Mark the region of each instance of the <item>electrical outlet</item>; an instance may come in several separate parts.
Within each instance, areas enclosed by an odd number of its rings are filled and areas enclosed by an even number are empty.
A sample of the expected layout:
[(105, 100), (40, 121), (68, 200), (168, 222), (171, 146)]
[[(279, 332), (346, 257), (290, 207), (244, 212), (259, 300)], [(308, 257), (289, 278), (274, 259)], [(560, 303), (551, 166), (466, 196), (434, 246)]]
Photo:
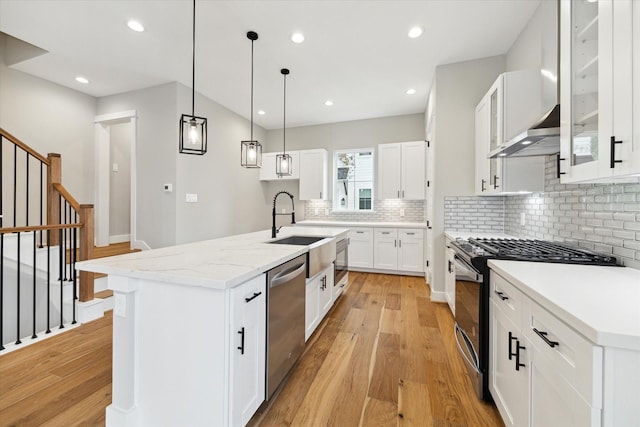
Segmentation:
[(112, 172), (118, 172), (119, 170), (119, 165), (117, 163), (113, 163), (112, 166)]
[(317, 216), (319, 215), (319, 210), (320, 209), (316, 208), (314, 210), (314, 215)]
[(405, 211), (404, 209), (400, 209), (399, 212), (400, 217), (404, 217), (405, 215)]
[(520, 215), (520, 224), (521, 226), (525, 226), (526, 224), (525, 212), (521, 212)]
[(330, 210), (331, 209), (327, 208), (325, 210), (325, 216), (329, 216), (330, 214)]

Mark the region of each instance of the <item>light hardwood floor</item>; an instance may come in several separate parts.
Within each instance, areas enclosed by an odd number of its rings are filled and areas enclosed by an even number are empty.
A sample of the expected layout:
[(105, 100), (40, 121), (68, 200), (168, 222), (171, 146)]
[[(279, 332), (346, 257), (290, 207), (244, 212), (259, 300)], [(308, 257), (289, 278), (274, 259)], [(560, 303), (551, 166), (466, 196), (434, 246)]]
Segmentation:
[[(250, 426), (421, 426), (450, 427), (503, 426), (495, 407), (478, 401), (456, 349), (453, 334), (453, 319), (446, 304), (432, 304), (423, 278), (350, 272), (350, 286), (311, 338), (299, 363), (277, 396), (261, 409), (251, 422)], [(104, 409), (111, 401), (111, 311), (107, 316), (63, 334), (0, 357), (0, 426), (71, 426), (75, 425), (104, 426)]]

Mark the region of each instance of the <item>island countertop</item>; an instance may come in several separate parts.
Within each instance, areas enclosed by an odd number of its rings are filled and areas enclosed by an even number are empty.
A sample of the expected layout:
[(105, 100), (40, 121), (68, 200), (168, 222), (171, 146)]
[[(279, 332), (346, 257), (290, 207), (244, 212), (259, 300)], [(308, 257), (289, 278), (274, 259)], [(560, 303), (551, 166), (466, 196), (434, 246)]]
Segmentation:
[(275, 240), (271, 238), (271, 231), (267, 230), (157, 249), (104, 258), (83, 261), (76, 264), (76, 269), (110, 275), (152, 280), (185, 285), (221, 289), (232, 288), (277, 266), (295, 257), (308, 252), (308, 246), (273, 244), (268, 242), (293, 235), (316, 236), (323, 236), (336, 239), (347, 235), (348, 228), (304, 227), (282, 227)]

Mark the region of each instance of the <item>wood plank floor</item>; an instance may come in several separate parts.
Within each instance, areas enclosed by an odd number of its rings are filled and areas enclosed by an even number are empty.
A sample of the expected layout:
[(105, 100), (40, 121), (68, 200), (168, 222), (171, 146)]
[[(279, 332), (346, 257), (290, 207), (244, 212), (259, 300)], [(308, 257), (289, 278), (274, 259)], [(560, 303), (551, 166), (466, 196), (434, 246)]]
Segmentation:
[[(350, 272), (350, 286), (311, 338), (301, 359), (279, 394), (254, 417), (250, 426), (419, 426), (450, 427), (503, 426), (495, 407), (481, 403), (476, 398), (462, 361), (458, 355), (453, 336), (453, 319), (446, 304), (432, 304), (423, 278)], [(0, 426), (104, 426), (105, 407), (111, 402), (112, 315), (110, 311), (105, 317), (67, 332), (0, 357)]]
[(350, 272), (350, 286), (311, 338), (297, 366), (275, 398), (263, 406), (250, 422), (251, 426), (430, 426), (438, 427), (485, 426), (504, 426), (495, 406), (481, 402), (477, 399), (463, 363), (458, 354), (453, 334), (453, 318), (446, 304), (430, 303), (428, 288), (423, 278)]

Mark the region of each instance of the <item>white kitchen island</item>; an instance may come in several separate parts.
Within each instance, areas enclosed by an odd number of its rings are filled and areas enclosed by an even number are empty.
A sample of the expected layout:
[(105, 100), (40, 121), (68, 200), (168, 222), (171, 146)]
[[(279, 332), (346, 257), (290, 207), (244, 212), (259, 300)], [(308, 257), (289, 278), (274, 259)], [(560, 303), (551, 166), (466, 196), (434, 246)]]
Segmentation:
[(276, 239), (271, 239), (270, 230), (77, 263), (77, 269), (108, 274), (108, 287), (114, 291), (113, 343), (113, 389), (112, 404), (107, 407), (106, 426), (211, 426), (244, 425), (264, 400), (265, 369), (266, 271), (308, 251), (306, 246), (271, 244), (267, 242), (293, 235), (325, 236), (337, 239), (347, 235), (348, 230), (339, 228), (283, 227)]

